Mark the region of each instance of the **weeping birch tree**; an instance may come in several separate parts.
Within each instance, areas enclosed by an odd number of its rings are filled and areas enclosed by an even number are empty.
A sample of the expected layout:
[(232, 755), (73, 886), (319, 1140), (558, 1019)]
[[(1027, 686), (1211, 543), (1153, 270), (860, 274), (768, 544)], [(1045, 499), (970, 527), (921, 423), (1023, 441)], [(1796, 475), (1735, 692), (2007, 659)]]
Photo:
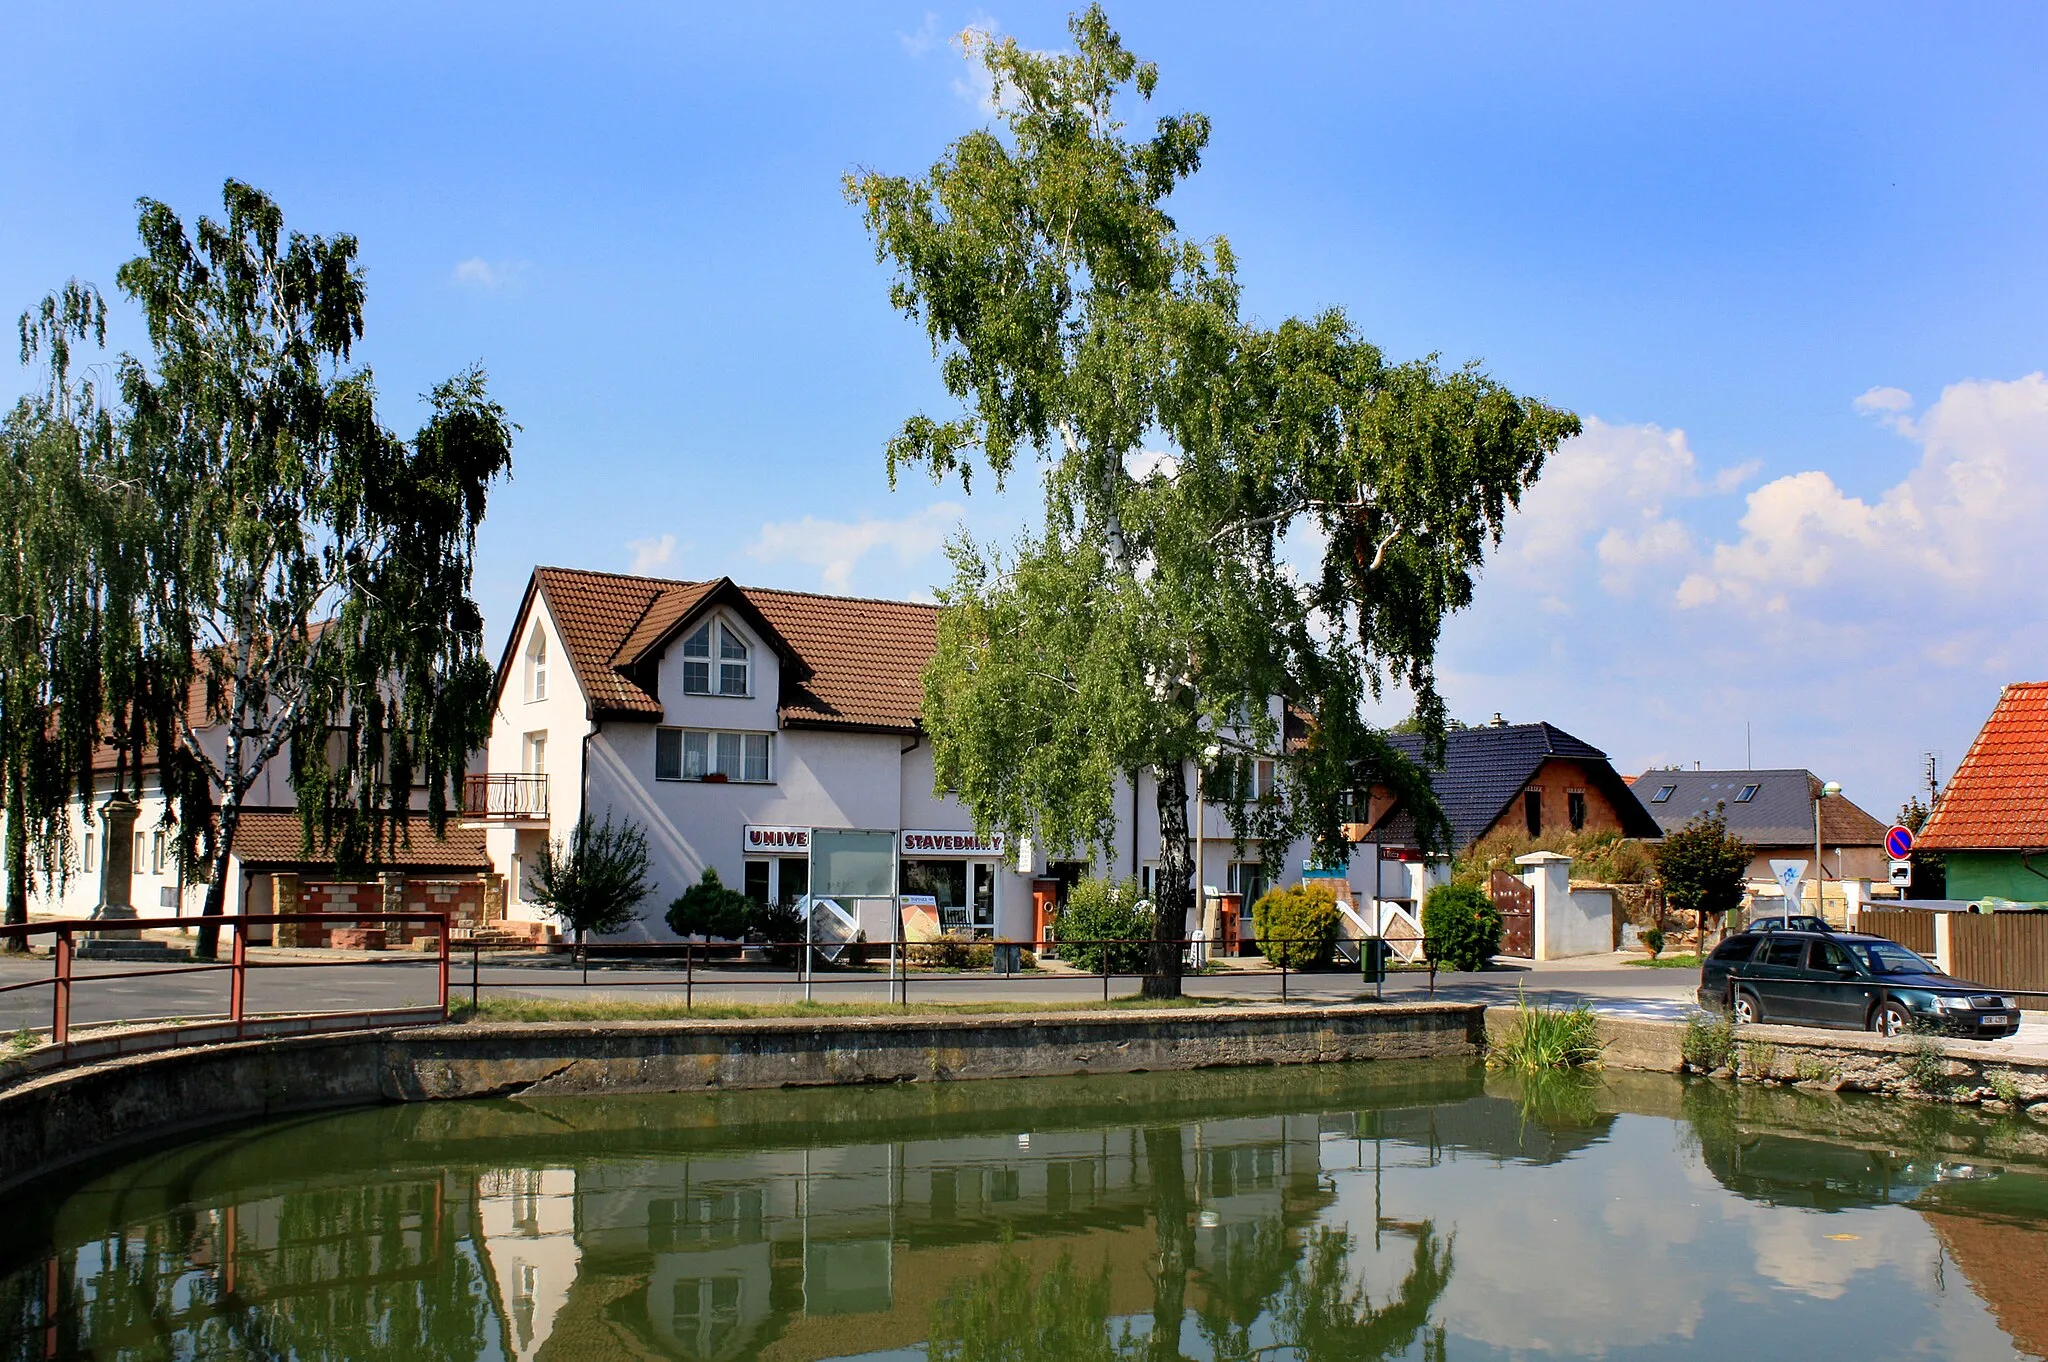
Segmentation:
[[(1192, 903), (1188, 771), (1208, 771), (1240, 834), (1271, 844), (1305, 833), (1336, 858), (1344, 794), (1363, 781), (1397, 787), (1429, 828), (1440, 826), (1427, 782), (1364, 718), (1366, 702), (1391, 682), (1411, 690), (1427, 730), (1440, 745), (1444, 710), (1435, 688), (1435, 648), (1443, 618), (1470, 601), (1475, 571), (1546, 454), (1579, 426), (1572, 414), (1511, 393), (1472, 367), (1445, 372), (1431, 360), (1392, 365), (1335, 310), (1265, 328), (1240, 316), (1236, 260), (1226, 240), (1185, 237), (1163, 203), (1198, 167), (1211, 127), (1200, 113), (1160, 116), (1148, 135), (1129, 136), (1116, 104), (1153, 98), (1159, 74), (1127, 51), (1098, 5), (1070, 20), (1073, 51), (1041, 54), (1009, 40), (977, 40), (999, 102), (995, 125), (964, 135), (919, 179), (863, 171), (846, 182), (885, 263), (895, 268), (890, 303), (925, 327), (957, 414), (909, 417), (887, 446), (887, 470), (1005, 481), (1028, 462), (1043, 479), (1043, 522), (1007, 548), (956, 541), (924, 706), (940, 790), (960, 795), (980, 824), (1067, 850), (1111, 844), (1116, 783), (1149, 771), (1156, 783), (1161, 854), (1151, 995), (1179, 993), (1179, 939)], [(1229, 770), (1260, 757), (1277, 761), (1282, 780), (1258, 799)]]
[[(482, 651), (481, 614), (469, 594), (476, 537), (491, 484), (509, 468), (512, 427), (473, 368), (434, 387), (425, 424), (408, 440), (382, 424), (371, 371), (348, 364), (364, 328), (364, 282), (354, 237), (288, 234), (279, 207), (257, 189), (229, 180), (221, 220), (200, 217), (192, 234), (166, 204), (141, 201), (142, 254), (119, 269), (120, 287), (141, 305), (153, 350), (146, 360), (124, 357), (121, 368), (127, 467), (150, 498), (144, 545), (152, 585), (138, 605), (154, 714), (182, 765), (166, 767), (182, 855), (206, 876), (203, 917), (221, 915), (239, 817), (266, 765), (286, 759), (308, 840), (347, 867), (406, 836), (414, 791), (424, 790), (429, 824), (438, 835), (468, 756), (487, 733), (492, 667)], [(198, 954), (215, 954), (218, 928), (202, 926)]]

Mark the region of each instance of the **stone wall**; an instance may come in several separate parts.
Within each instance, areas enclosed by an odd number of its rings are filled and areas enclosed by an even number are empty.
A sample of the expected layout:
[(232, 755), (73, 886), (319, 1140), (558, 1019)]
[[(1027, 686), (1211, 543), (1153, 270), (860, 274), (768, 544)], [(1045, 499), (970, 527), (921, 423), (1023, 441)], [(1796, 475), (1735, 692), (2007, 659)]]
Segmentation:
[(72, 1068), (0, 1088), (0, 1189), (82, 1159), (199, 1130), (298, 1111), (389, 1101), (430, 1101), (476, 1097), (733, 1090), (795, 1086), (1113, 1073), (1384, 1059), (1474, 1058), (1480, 1053), (1485, 1022), (1477, 1005), (1434, 1003), (1320, 1008), (1244, 1008), (1221, 1012), (1184, 1009), (985, 1017), (928, 1017), (434, 1026), (239, 1043), (142, 1055)]

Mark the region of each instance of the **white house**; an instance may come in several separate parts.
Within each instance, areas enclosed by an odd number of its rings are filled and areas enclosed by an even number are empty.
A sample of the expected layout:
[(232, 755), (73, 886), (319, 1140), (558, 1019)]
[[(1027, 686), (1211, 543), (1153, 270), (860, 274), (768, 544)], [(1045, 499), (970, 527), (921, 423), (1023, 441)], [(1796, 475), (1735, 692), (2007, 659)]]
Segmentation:
[[(763, 901), (790, 901), (808, 891), (808, 837), (814, 827), (891, 831), (902, 858), (901, 892), (936, 897), (947, 925), (1005, 939), (1040, 938), (1047, 911), (1089, 864), (1046, 859), (1041, 849), (978, 840), (969, 811), (953, 798), (935, 795), (932, 753), (920, 724), (921, 671), (935, 649), (935, 606), (742, 587), (727, 579), (694, 583), (542, 566), (531, 578), (501, 661), (485, 773), (469, 777), (465, 819), (486, 828), (487, 855), (508, 883), (508, 917), (539, 921), (526, 876), (545, 840), (567, 840), (580, 816), (633, 820), (648, 832), (655, 889), (620, 940), (671, 940), (664, 918), (669, 903), (713, 868), (725, 884)], [(1200, 823), (1201, 883), (1251, 902), (1263, 886), (1298, 879), (1306, 845), (1290, 848), (1286, 865), (1263, 866), (1254, 844), (1237, 857), (1222, 810), (1205, 806)], [(1159, 860), (1153, 781), (1119, 791), (1117, 846), (1096, 872), (1149, 879)], [(871, 941), (891, 935), (879, 920), (867, 926)], [(1360, 884), (1370, 885), (1371, 865), (1359, 865)]]

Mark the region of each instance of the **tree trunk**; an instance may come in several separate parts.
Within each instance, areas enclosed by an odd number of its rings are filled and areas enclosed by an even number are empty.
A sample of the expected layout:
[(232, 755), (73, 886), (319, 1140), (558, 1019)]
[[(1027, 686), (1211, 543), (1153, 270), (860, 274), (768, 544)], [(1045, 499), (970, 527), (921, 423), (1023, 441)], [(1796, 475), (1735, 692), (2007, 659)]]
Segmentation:
[(1190, 1206), (1180, 1127), (1148, 1128), (1144, 1135), (1158, 1255), (1154, 1285), (1153, 1325), (1146, 1354), (1153, 1362), (1175, 1362), (1183, 1357), (1179, 1344), (1185, 1309), (1186, 1281), (1192, 1255), (1192, 1236), (1189, 1218)]
[[(5, 850), (7, 881), (5, 908), (5, 922), (10, 925), (27, 923), (28, 917), (28, 841), (23, 791), (19, 780), (9, 779), (6, 806), (6, 827)], [(4, 947), (8, 953), (22, 953), (28, 950), (27, 938), (9, 938)]]
[(1183, 763), (1176, 761), (1155, 768), (1161, 863), (1155, 890), (1155, 938), (1152, 967), (1143, 982), (1142, 995), (1151, 998), (1177, 998), (1181, 996), (1181, 944), (1193, 898), (1190, 882), (1193, 870), (1189, 844), (1186, 773)]
[(239, 799), (224, 801), (220, 811), (218, 835), (212, 861), (212, 871), (203, 900), (201, 924), (194, 953), (194, 959), (213, 960), (218, 958), (220, 927), (219, 919), (224, 915), (225, 897), (230, 870), (233, 841), (239, 822)]

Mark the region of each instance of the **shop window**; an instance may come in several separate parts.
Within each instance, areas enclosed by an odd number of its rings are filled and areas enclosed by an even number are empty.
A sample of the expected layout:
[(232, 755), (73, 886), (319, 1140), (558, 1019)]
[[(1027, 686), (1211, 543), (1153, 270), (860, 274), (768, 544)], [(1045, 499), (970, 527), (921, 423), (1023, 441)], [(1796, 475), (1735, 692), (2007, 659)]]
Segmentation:
[(792, 905), (808, 893), (808, 860), (800, 858), (785, 857), (777, 859), (776, 868), (778, 881), (775, 892), (777, 901), (785, 905)]
[(767, 905), (770, 900), (770, 879), (771, 865), (768, 859), (748, 859), (745, 864), (744, 894), (758, 904)]
[(1524, 792), (1524, 814), (1527, 833), (1531, 838), (1540, 836), (1542, 831), (1542, 799), (1540, 791), (1530, 790)]
[(1571, 791), (1567, 793), (1568, 815), (1571, 828), (1575, 832), (1583, 830), (1587, 816), (1587, 799), (1585, 791)]
[(766, 783), (771, 782), (771, 734), (724, 732), (662, 728), (656, 730), (656, 780), (687, 781), (717, 777), (729, 782)]

